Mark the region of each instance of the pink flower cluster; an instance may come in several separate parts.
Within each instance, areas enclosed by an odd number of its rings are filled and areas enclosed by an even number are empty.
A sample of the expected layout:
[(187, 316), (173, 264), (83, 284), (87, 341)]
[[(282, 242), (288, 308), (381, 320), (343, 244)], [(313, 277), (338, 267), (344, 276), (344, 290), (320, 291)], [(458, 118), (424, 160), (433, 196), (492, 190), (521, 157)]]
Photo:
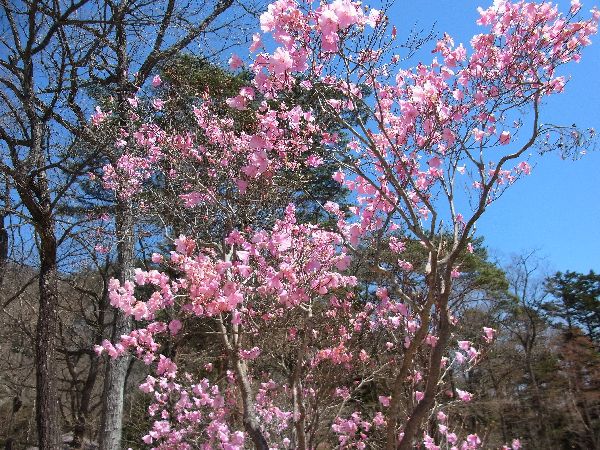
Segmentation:
[[(523, 128), (513, 122), (515, 108), (529, 106), (536, 111), (543, 97), (561, 92), (566, 84), (559, 67), (578, 58), (597, 28), (600, 13), (594, 9), (590, 20), (576, 20), (579, 2), (573, 1), (570, 15), (562, 16), (552, 4), (499, 1), (480, 11), (479, 23), (486, 31), (472, 38), (469, 50), (446, 35), (435, 45), (433, 62), (405, 70), (395, 70), (397, 59), (379, 48), (366, 48), (349, 55), (344, 44), (382, 30), (386, 22), (381, 12), (371, 9), (368, 15), (358, 1), (338, 0), (313, 7), (313, 2), (276, 0), (261, 17), (261, 29), (279, 45), (271, 52), (258, 53), (251, 64), (254, 80), (223, 104), (238, 110), (252, 108), (255, 119), (252, 128), (240, 128), (231, 117), (216, 113), (224, 106), (205, 93), (194, 109), (195, 129), (168, 133), (149, 120), (131, 130), (120, 130), (116, 147), (122, 154), (104, 168), (103, 185), (126, 199), (138, 194), (155, 172), (170, 178), (182, 190), (176, 194), (187, 208), (233, 202), (261, 184), (270, 185), (282, 172), (321, 166), (324, 158), (313, 150), (318, 146), (335, 151), (342, 168), (332, 178), (351, 191), (355, 204), (346, 212), (335, 202), (322, 205), (335, 224), (335, 230), (299, 223), (292, 204), (271, 229), (236, 229), (206, 248), (190, 237), (179, 236), (170, 255), (154, 255), (152, 261), (165, 270), (137, 270), (133, 281), (110, 281), (110, 303), (147, 325), (112, 343), (105, 341), (95, 349), (114, 358), (130, 350), (154, 369), (140, 388), (154, 398), (149, 413), (155, 420), (143, 442), (158, 449), (243, 449), (247, 434), (232, 428), (240, 408), (260, 421), (260, 431), (274, 448), (288, 448), (293, 444), (286, 434), (302, 429), (303, 409), (331, 396), (332, 428), (341, 448), (368, 449), (371, 436), (391, 426), (386, 435), (402, 441), (402, 425), (393, 414), (401, 410), (399, 392), (405, 395), (409, 421), (412, 408), (434, 403), (427, 385), (431, 370), (409, 354), (439, 355), (449, 345), (439, 326), (441, 316), (457, 323), (439, 299), (463, 279), (460, 261), (446, 262), (441, 253), (444, 246), (474, 252), (468, 241), (478, 214), (454, 211), (455, 185), (463, 183), (476, 208), (485, 207), (532, 167), (523, 159), (529, 144), (519, 141)], [(180, 372), (175, 362), (160, 353), (160, 339), (181, 335), (196, 317), (213, 320), (230, 369), (219, 385)], [(354, 383), (319, 385), (319, 376), (359, 367), (366, 373), (395, 374), (405, 360), (412, 363), (397, 382), (403, 389), (382, 393), (370, 414), (349, 409), (348, 402), (355, 398)], [(353, 252), (363, 246), (377, 248), (384, 242), (394, 256), (373, 269), (384, 281), (365, 287), (365, 300), (355, 298), (356, 278), (347, 274)], [(286, 374), (290, 381), (277, 383), (258, 369), (270, 355), (253, 340), (280, 332), (286, 347), (296, 367)], [(445, 414), (438, 413), (438, 440), (425, 434), (421, 444), (429, 450), (444, 448), (471, 450), (483, 445), (475, 433), (462, 438), (450, 430)], [(482, 354), (471, 341), (460, 340), (454, 355), (455, 368), (476, 364)], [(348, 130), (352, 140), (340, 151), (340, 137), (321, 127), (319, 115), (329, 115)], [(434, 261), (416, 270), (405, 251), (409, 242), (420, 243)], [(179, 179), (178, 165), (164, 162), (176, 161), (203, 168), (195, 186)], [(294, 104), (291, 87), (319, 99), (319, 111)], [(454, 228), (454, 242), (438, 242), (432, 237), (444, 224)], [(348, 124), (346, 117), (355, 110), (367, 111), (369, 123)], [(442, 221), (436, 201), (445, 197), (449, 200), (450, 218)], [(447, 393), (465, 403), (473, 400), (473, 394), (458, 388)], [(97, 108), (91, 123), (100, 127), (109, 114)], [(486, 344), (494, 341), (496, 330), (485, 326), (481, 337)], [(365, 343), (374, 335), (385, 347), (373, 352)], [(422, 290), (411, 286), (425, 284), (437, 263), (437, 280)], [(263, 46), (261, 35), (253, 36), (252, 52)], [(435, 284), (445, 286), (436, 296), (427, 291)], [(242, 60), (232, 56), (231, 68), (241, 68)], [(450, 360), (447, 352), (439, 364), (447, 368)], [(137, 97), (131, 98), (131, 108), (139, 108)], [(165, 104), (154, 101), (154, 108), (159, 111)], [(364, 99), (364, 85), (373, 93)], [(224, 184), (233, 195), (222, 195)], [(349, 73), (335, 73), (343, 65)], [(173, 318), (163, 322), (155, 320), (162, 316)]]

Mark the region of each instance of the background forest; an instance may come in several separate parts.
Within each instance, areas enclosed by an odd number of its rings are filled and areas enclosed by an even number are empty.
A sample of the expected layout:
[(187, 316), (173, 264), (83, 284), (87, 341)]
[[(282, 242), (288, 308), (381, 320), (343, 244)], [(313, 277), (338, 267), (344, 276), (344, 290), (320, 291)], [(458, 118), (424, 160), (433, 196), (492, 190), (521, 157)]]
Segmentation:
[[(124, 133), (133, 109), (138, 118), (151, 115), (160, 129), (196, 130), (195, 107), (211, 98), (215, 120), (228, 121), (240, 133), (256, 132), (258, 101), (247, 97), (248, 108), (238, 108), (234, 101), (256, 75), (228, 58), (248, 42), (266, 5), (244, 1), (46, 0), (0, 0), (0, 419), (0, 444), (6, 449), (49, 448), (113, 449), (146, 447), (141, 439), (153, 426), (148, 416), (149, 396), (138, 388), (151, 373), (146, 363), (128, 356), (112, 358), (96, 350), (106, 340), (114, 342), (138, 327), (137, 321), (111, 305), (110, 279), (133, 280), (136, 268), (150, 271), (159, 267), (155, 252), (168, 254), (180, 235), (191, 236), (199, 245), (217, 248), (231, 229), (269, 229), (286, 215), (286, 207), (293, 201), (297, 222), (334, 230), (337, 221), (322, 205), (337, 202), (342, 216), (352, 210), (357, 195), (333, 179), (341, 164), (330, 148), (344, 149), (352, 139), (344, 124), (359, 124), (370, 114), (366, 105), (343, 116), (343, 124), (329, 106), (344, 99), (334, 88), (314, 97), (299, 89), (287, 93), (286, 101), (312, 110), (321, 128), (342, 137), (336, 142), (311, 142), (311, 154), (322, 163), (283, 168), (266, 181), (259, 177), (243, 188), (224, 172), (213, 173), (219, 159), (165, 161), (162, 171), (143, 178), (144, 190), (135, 198), (118, 196), (103, 183), (107, 167), (122, 163)], [(477, 433), (485, 448), (499, 448), (517, 438), (524, 449), (600, 448), (600, 273), (549, 272), (537, 251), (498, 261), (487, 252), (484, 238), (469, 235), (469, 250), (460, 252), (460, 275), (454, 280), (449, 300), (456, 322), (451, 338), (464, 353), (448, 349), (446, 357), (464, 366), (448, 365), (439, 384), (438, 402), (452, 418), (456, 434)], [(379, 236), (379, 245), (357, 245), (347, 273), (357, 278), (354, 286), (343, 286), (355, 303), (365, 304), (383, 299), (379, 285), (415, 296), (426, 290), (431, 257), (416, 237), (403, 239), (403, 264), (414, 269), (400, 273), (373, 269), (395, 265), (394, 242), (407, 231), (400, 228), (395, 235)], [(213, 383), (225, 383), (232, 365), (219, 341), (216, 320), (206, 317), (186, 323), (182, 331), (163, 343), (162, 353), (190, 371), (205, 374)], [(369, 369), (337, 365), (317, 373), (326, 385), (313, 402), (338, 395), (343, 399), (339, 411), (355, 406), (366, 415), (375, 410), (392, 388), (388, 372), (370, 375)], [(301, 325), (302, 314), (292, 313), (253, 340), (264, 356), (256, 373), (277, 373), (290, 380), (298, 370), (287, 330)], [(333, 413), (304, 426), (312, 432), (307, 448), (337, 448), (338, 439), (332, 431)], [(433, 47), (440, 36), (433, 32), (414, 33), (398, 46), (403, 62), (424, 47)], [(357, 337), (357, 346), (376, 356), (390, 342), (385, 330)], [(192, 186), (195, 193), (218, 192), (220, 203), (189, 209), (204, 200), (180, 195)], [(311, 326), (336, 336), (335, 317), (315, 314)], [(422, 431), (434, 437), (440, 420), (432, 414), (424, 419)], [(481, 330), (490, 330), (478, 355), (472, 356), (469, 342), (482, 342)], [(353, 387), (348, 398), (326, 390), (342, 384)], [(413, 365), (427, 367), (428, 354), (418, 354)], [(437, 229), (436, 242), (443, 243), (450, 231)], [(469, 402), (455, 401), (462, 391), (473, 394)], [(153, 290), (140, 285), (135, 292), (149, 297)], [(415, 394), (408, 387), (403, 398), (409, 406)], [(177, 318), (164, 311), (166, 323)], [(373, 89), (363, 84), (365, 96)], [(163, 175), (173, 170), (178, 178)]]

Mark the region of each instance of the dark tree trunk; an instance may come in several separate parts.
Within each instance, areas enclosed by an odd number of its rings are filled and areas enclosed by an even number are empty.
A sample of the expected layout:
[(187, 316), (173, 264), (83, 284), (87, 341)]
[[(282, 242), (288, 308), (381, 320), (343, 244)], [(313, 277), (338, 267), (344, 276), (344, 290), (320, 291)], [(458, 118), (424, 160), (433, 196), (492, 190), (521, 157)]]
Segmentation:
[[(17, 178), (16, 187), (20, 197), (31, 216), (39, 242), (39, 253), (40, 269), (38, 281), (39, 297), (38, 314), (35, 337), (36, 403), (36, 419), (39, 450), (56, 450), (60, 448), (61, 440), (57, 381), (56, 358), (58, 315), (57, 309), (59, 303), (57, 261), (57, 240), (55, 232), (55, 224), (49, 187), (44, 172), (34, 177), (30, 177), (26, 169), (21, 169)], [(35, 157), (33, 167), (42, 167), (44, 163), (42, 148), (42, 134), (40, 126), (32, 126), (32, 153)]]
[[(100, 358), (93, 353), (90, 357), (90, 364), (86, 378), (81, 391), (81, 395), (78, 409), (76, 413), (76, 422), (73, 431), (73, 440), (71, 446), (74, 448), (82, 448), (83, 442), (87, 429), (87, 424), (92, 406), (91, 402), (93, 393), (100, 371)], [(97, 326), (94, 331), (93, 344), (100, 345), (103, 339), (103, 330), (105, 329), (106, 311), (108, 304), (108, 291), (104, 289), (103, 294), (100, 298), (98, 305), (98, 313)]]
[(91, 400), (94, 387), (97, 380), (99, 369), (99, 362), (98, 357), (92, 355), (89, 370), (81, 392), (81, 397), (79, 407), (76, 413), (76, 422), (73, 431), (73, 440), (71, 446), (74, 448), (82, 448), (83, 442), (87, 428), (87, 422), (91, 407)]
[(0, 215), (0, 285), (2, 285), (5, 273), (6, 265), (8, 259), (9, 241), (8, 233), (5, 227), (5, 219), (7, 215), (4, 210)]
[(40, 239), (39, 307), (35, 341), (36, 367), (36, 416), (38, 436), (38, 443), (40, 450), (54, 450), (60, 448), (60, 434), (56, 361), (56, 335), (58, 315), (57, 313), (58, 301), (57, 264), (56, 260), (57, 252), (57, 245), (54, 233), (54, 223), (52, 219), (46, 219), (38, 231)]

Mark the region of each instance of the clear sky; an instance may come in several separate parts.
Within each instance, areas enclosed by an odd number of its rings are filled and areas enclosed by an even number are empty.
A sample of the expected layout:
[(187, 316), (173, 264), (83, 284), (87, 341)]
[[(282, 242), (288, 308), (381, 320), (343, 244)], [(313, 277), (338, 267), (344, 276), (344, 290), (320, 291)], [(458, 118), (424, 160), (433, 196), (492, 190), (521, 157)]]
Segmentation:
[[(556, 154), (548, 154), (539, 159), (532, 175), (517, 182), (496, 202), (492, 205), (478, 224), (478, 234), (484, 236), (489, 249), (500, 257), (535, 249), (546, 258), (551, 270), (600, 271), (600, 141), (596, 151), (590, 151), (579, 161), (564, 161)], [(572, 77), (563, 94), (555, 96), (543, 106), (541, 113), (542, 123), (569, 125), (576, 123), (578, 127), (600, 129), (600, 36), (596, 36), (593, 45), (584, 49), (582, 62), (568, 66)], [(447, 32), (454, 37), (456, 43), (463, 42), (467, 48), (471, 36), (482, 31), (474, 22), (478, 17), (476, 6), (487, 7), (491, 2), (464, 0), (397, 0), (388, 13), (391, 23), (396, 24), (400, 38), (416, 23), (419, 28), (429, 28), (435, 21), (437, 33)], [(568, 11), (570, 1), (558, 1), (562, 12)], [(583, 2), (582, 11), (589, 11), (593, 3)], [(430, 62), (431, 54), (427, 52), (423, 57), (423, 63)], [(379, 5), (375, 2), (363, 1), (376, 9)]]

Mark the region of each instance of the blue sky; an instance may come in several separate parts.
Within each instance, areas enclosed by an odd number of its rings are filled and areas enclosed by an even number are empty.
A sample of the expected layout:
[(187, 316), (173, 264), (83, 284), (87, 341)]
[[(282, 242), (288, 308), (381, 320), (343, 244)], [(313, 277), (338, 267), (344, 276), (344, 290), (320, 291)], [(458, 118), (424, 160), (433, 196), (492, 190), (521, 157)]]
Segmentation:
[[(535, 249), (546, 258), (550, 270), (600, 271), (600, 153), (600, 143), (597, 151), (590, 151), (579, 161), (564, 161), (556, 154), (548, 154), (538, 159), (532, 175), (517, 182), (496, 202), (492, 205), (478, 224), (478, 234), (484, 236), (491, 253), (503, 258), (518, 253)], [(585, 49), (581, 63), (570, 65), (568, 69), (572, 77), (563, 93), (547, 101), (542, 110), (542, 122), (566, 125), (576, 123), (578, 127), (600, 129), (600, 37), (596, 36), (593, 45)], [(467, 0), (435, 0), (405, 1), (397, 0), (388, 13), (391, 22), (397, 26), (399, 39), (417, 22), (417, 28), (428, 29), (435, 21), (437, 33), (448, 32), (458, 42), (468, 43), (471, 36), (482, 31), (474, 22), (478, 17), (476, 6), (486, 7), (491, 3)], [(567, 12), (570, 1), (558, 1), (561, 11)], [(582, 11), (588, 11), (594, 3), (583, 2)], [(423, 63), (432, 58), (427, 51), (423, 57)], [(365, 2), (373, 7), (378, 8), (377, 2)], [(418, 63), (417, 58), (411, 65)]]

